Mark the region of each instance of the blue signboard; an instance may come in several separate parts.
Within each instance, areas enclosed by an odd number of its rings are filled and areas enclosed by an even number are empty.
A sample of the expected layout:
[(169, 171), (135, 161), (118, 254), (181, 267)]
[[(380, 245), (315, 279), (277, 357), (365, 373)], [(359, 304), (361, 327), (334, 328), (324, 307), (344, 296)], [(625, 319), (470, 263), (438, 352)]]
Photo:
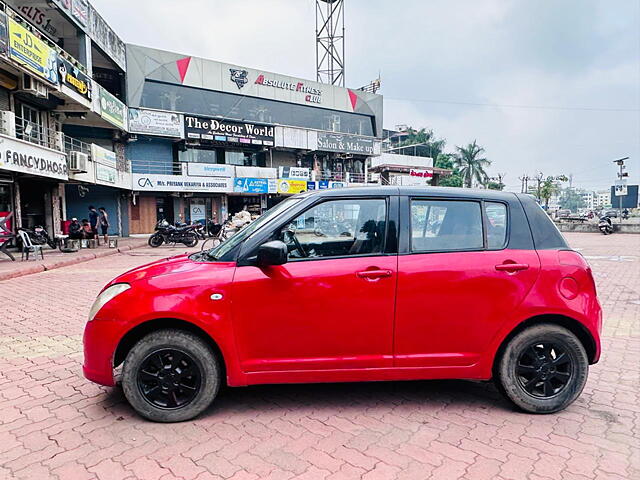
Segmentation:
[(275, 184), (274, 180), (271, 180), (274, 184), (270, 189), (270, 179), (264, 178), (235, 178), (234, 183), (234, 192), (245, 193), (254, 193), (263, 194), (275, 192)]

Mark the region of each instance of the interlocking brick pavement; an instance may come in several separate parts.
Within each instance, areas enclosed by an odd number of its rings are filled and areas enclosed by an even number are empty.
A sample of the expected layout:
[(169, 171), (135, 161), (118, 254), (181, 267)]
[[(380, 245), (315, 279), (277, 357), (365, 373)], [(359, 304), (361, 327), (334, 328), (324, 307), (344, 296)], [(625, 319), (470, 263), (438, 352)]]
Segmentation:
[(555, 415), (535, 416), (516, 412), (490, 384), (456, 381), (434, 381), (355, 384), (263, 386), (223, 390), (211, 409), (195, 421), (168, 425), (151, 423), (138, 418), (124, 400), (121, 390), (99, 387), (81, 376), (81, 334), (91, 302), (101, 287), (119, 272), (181, 249), (140, 249), (75, 265), (0, 282), (0, 478), (59, 479), (303, 479), (559, 479), (571, 480), (640, 478), (640, 235), (565, 234), (570, 243), (587, 257), (593, 267), (605, 313), (602, 360), (592, 368), (584, 393), (571, 407)]

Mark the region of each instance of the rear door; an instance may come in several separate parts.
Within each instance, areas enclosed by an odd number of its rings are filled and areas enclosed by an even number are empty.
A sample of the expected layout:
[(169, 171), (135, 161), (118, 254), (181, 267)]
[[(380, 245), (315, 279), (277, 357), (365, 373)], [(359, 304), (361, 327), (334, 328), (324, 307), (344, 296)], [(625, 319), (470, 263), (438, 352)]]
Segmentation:
[(503, 323), (524, 299), (536, 280), (540, 266), (535, 249), (510, 249), (509, 238), (520, 236), (522, 232), (510, 232), (512, 213), (508, 202), (489, 202), (478, 199), (404, 198), (402, 199), (403, 218), (410, 218), (409, 224), (402, 230), (406, 241), (401, 240), (403, 253), (399, 256), (395, 335), (395, 365), (406, 367), (443, 366), (461, 366), (475, 363)]

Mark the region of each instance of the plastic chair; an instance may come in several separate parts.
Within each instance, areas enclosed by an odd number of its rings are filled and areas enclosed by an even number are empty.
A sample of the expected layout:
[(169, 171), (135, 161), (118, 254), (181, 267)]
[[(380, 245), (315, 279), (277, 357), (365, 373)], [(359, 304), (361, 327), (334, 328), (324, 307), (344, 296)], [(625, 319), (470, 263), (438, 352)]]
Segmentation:
[(34, 253), (34, 261), (38, 261), (37, 260), (38, 251), (40, 253), (42, 260), (44, 260), (43, 249), (43, 245), (34, 245), (26, 232), (22, 230), (19, 230), (18, 233), (22, 241), (21, 260), (24, 260), (24, 256), (25, 252), (27, 261), (29, 260), (29, 253), (32, 252)]

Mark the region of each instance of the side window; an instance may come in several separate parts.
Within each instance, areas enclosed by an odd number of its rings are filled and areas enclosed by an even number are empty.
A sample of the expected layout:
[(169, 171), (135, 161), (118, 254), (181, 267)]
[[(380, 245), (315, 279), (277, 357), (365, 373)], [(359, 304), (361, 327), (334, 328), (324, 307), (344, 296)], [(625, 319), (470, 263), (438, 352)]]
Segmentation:
[(421, 200), (413, 199), (411, 203), (411, 252), (448, 251), (471, 249), (480, 249), (484, 248), (481, 210), (479, 202), (469, 201)]
[(301, 258), (330, 257), (372, 254), (381, 253), (383, 249), (386, 227), (386, 201), (382, 199), (350, 199), (327, 201), (315, 206), (306, 211), (293, 220), (280, 231), (280, 239), (288, 245), (290, 259)]
[(503, 248), (506, 242), (507, 228), (507, 210), (505, 204), (494, 202), (485, 202), (485, 212), (487, 219), (487, 231), (488, 249), (499, 249)]

